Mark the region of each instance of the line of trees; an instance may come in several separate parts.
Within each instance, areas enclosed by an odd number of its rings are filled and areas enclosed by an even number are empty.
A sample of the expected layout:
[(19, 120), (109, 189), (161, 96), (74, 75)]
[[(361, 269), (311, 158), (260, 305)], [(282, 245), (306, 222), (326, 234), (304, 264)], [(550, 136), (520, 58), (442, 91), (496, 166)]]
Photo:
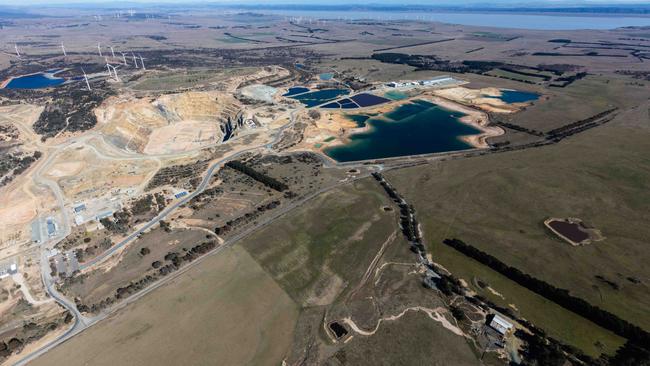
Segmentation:
[(279, 192), (282, 192), (288, 189), (288, 186), (284, 183), (277, 180), (250, 167), (246, 165), (240, 161), (231, 161), (227, 163), (226, 162), (226, 166), (247, 175), (253, 179), (265, 185), (266, 186)]
[(589, 75), (585, 72), (579, 72), (574, 75), (563, 77), (558, 78), (554, 80), (554, 82), (549, 86), (554, 87), (559, 87), (563, 88), (573, 83), (574, 81), (579, 80)]
[(217, 235), (224, 235), (240, 225), (243, 225), (255, 219), (265, 212), (265, 211), (274, 209), (280, 205), (280, 201), (274, 199), (274, 201), (258, 206), (256, 210), (247, 213), (234, 219), (228, 221), (223, 225), (215, 228), (214, 231)]
[(610, 109), (609, 109), (599, 113), (587, 118), (571, 123), (555, 129), (551, 130), (547, 132), (548, 138), (553, 138), (559, 135), (561, 135), (569, 131), (586, 124), (593, 122), (606, 116), (619, 109), (615, 107)]
[(445, 239), (443, 243), (491, 268), (530, 290), (587, 319), (602, 327), (628, 339), (638, 345), (650, 346), (650, 334), (639, 327), (628, 322), (611, 313), (591, 304), (580, 298), (570, 295), (568, 290), (559, 288), (524, 273), (518, 269), (507, 265), (496, 258), (458, 239)]
[(540, 78), (544, 80), (544, 81), (548, 81), (552, 78), (550, 76), (543, 74), (534, 73), (522, 71), (514, 68), (508, 67), (500, 67), (501, 70), (521, 75), (526, 76)]

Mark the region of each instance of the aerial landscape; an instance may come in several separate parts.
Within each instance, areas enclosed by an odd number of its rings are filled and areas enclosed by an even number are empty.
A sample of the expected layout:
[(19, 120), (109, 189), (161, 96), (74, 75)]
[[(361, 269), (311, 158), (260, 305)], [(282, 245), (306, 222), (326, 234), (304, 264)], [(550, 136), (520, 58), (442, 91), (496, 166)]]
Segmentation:
[(650, 365), (650, 181), (650, 3), (639, 1), (420, 1), (381, 0), (367, 3), (294, 1), (135, 1), (130, 2), (11, 0), (0, 5), (0, 365), (558, 365)]

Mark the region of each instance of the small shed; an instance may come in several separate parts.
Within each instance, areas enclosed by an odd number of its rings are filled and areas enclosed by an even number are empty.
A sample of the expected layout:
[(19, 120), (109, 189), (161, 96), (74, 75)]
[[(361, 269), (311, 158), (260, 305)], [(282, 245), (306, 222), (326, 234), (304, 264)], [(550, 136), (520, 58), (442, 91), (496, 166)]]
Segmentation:
[(490, 320), (489, 326), (494, 329), (502, 335), (506, 335), (514, 326), (509, 321), (497, 314), (495, 314), (491, 321)]

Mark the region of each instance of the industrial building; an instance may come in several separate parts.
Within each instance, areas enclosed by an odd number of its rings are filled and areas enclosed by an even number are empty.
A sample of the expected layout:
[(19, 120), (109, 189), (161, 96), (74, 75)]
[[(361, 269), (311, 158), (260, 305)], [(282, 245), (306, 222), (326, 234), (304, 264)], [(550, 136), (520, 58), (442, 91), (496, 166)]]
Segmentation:
[(402, 88), (418, 86), (435, 87), (443, 87), (454, 86), (465, 83), (463, 81), (459, 80), (447, 75), (442, 75), (429, 79), (417, 81), (395, 82), (389, 82), (385, 84), (387, 87), (394, 88)]
[(46, 228), (48, 236), (51, 237), (55, 236), (58, 228), (58, 226), (52, 217), (48, 217), (46, 221)]
[(495, 314), (491, 321), (490, 320), (489, 326), (495, 330), (503, 336), (507, 335), (510, 330), (514, 327), (512, 323), (509, 322), (509, 321), (497, 314)]
[(419, 81), (420, 85), (425, 86), (445, 86), (454, 85), (458, 83), (458, 80), (457, 80), (452, 77), (445, 75), (437, 77), (431, 79), (423, 80)]
[(17, 264), (14, 262), (3, 262), (5, 263), (0, 263), (0, 279), (10, 276), (17, 273)]

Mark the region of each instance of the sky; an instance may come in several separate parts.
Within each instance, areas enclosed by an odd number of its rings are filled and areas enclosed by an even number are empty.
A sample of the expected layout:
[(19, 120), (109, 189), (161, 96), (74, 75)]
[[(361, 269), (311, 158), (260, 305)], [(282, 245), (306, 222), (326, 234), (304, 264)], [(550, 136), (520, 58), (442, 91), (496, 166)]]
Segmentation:
[[(505, 5), (510, 4), (534, 6), (547, 5), (561, 6), (564, 5), (617, 4), (649, 4), (650, 0), (533, 0), (454, 0), (365, 0), (355, 2), (358, 4), (406, 4), (429, 5), (466, 5), (474, 3), (497, 5)], [(187, 3), (199, 3), (203, 2), (218, 3), (238, 3), (242, 4), (261, 3), (270, 4), (274, 3), (283, 4), (293, 3), (314, 4), (350, 4), (350, 0), (330, 0), (324, 1), (302, 0), (240, 0), (236, 1), (232, 0), (128, 0), (128, 2), (135, 3), (174, 3), (178, 4)], [(83, 4), (100, 3), (105, 4), (118, 3), (123, 1), (95, 0), (0, 0), (1, 5), (37, 5), (60, 4), (68, 3), (73, 4)]]

